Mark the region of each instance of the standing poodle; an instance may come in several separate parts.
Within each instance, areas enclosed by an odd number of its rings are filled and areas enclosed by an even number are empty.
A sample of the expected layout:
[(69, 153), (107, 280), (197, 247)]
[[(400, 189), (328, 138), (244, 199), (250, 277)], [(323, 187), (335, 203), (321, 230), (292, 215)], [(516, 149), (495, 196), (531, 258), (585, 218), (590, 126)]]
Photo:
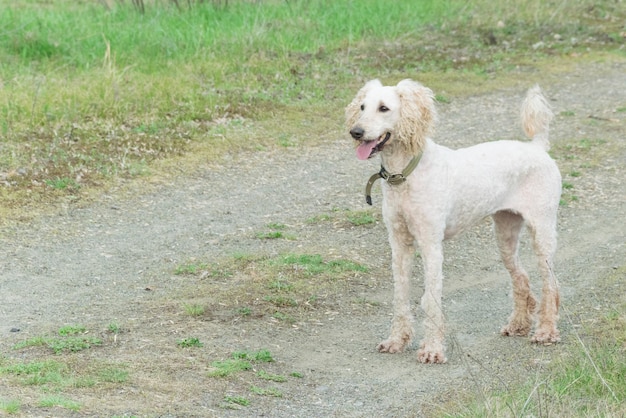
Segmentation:
[(549, 123), (553, 115), (538, 86), (529, 89), (521, 113), (524, 131), (533, 140), (529, 142), (502, 140), (454, 150), (436, 144), (428, 137), (436, 120), (433, 91), (412, 80), (403, 80), (395, 86), (383, 86), (379, 80), (372, 80), (363, 87), (346, 109), (346, 126), (357, 144), (356, 153), (358, 158), (364, 160), (380, 153), (382, 165), (381, 171), (371, 177), (366, 189), (367, 201), (371, 204), (369, 193), (373, 182), (382, 177), (382, 211), (392, 251), (392, 269), (394, 281), (394, 307), (390, 336), (376, 347), (381, 352), (394, 353), (402, 351), (412, 339), (412, 317), (409, 296), (409, 283), (416, 244), (420, 251), (424, 266), (424, 293), (420, 302), (425, 315), (424, 324), (425, 334), (417, 354), (418, 360), (423, 363), (442, 363), (446, 361), (444, 350), (444, 316), (442, 311), (443, 241), (456, 235), (489, 215), (493, 218), (496, 237), (502, 260), (512, 279), (514, 300), (513, 311), (508, 323), (501, 330), (501, 334), (525, 336), (530, 333), (537, 302), (530, 288), (528, 275), (521, 265), (518, 253), (520, 232), (525, 224), (530, 232), (543, 284), (537, 324), (531, 341), (549, 345), (560, 340), (557, 328), (559, 297), (558, 283), (553, 271), (553, 262), (557, 239), (556, 227), (561, 188), (561, 178), (558, 168), (547, 152), (549, 148)]

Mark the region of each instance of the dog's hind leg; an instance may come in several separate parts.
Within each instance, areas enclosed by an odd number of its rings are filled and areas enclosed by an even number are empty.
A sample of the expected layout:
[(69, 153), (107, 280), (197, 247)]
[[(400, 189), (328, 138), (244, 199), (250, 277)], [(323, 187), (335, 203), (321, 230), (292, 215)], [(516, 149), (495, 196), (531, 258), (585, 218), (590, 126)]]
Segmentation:
[(389, 338), (381, 342), (377, 347), (379, 352), (388, 353), (395, 353), (403, 351), (410, 341), (413, 335), (413, 317), (411, 313), (410, 300), (410, 282), (411, 272), (414, 261), (415, 249), (413, 243), (413, 239), (403, 222), (396, 222), (388, 225), (389, 237), (392, 253), (392, 270), (394, 282), (393, 315), (391, 330)]
[(518, 252), (520, 232), (524, 224), (523, 216), (507, 211), (500, 211), (493, 215), (495, 233), (502, 260), (512, 279), (514, 306), (508, 324), (501, 329), (501, 334), (507, 336), (527, 336), (531, 330), (536, 304), (536, 300), (530, 289), (529, 279), (528, 275), (521, 265)]
[(556, 326), (558, 320), (559, 300), (559, 285), (553, 269), (553, 259), (556, 249), (557, 240), (556, 225), (556, 217), (551, 218), (543, 218), (539, 222), (529, 223), (529, 227), (533, 240), (533, 247), (538, 259), (539, 269), (543, 284), (542, 291), (542, 296), (538, 313), (538, 324), (532, 339), (533, 342), (543, 344), (550, 344), (560, 341), (560, 336)]

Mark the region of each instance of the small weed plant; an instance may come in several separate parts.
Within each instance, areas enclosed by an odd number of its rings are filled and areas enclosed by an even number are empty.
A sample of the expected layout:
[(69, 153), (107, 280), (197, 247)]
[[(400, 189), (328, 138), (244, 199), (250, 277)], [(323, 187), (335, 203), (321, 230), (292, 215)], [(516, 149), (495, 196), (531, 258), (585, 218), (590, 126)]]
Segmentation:
[(294, 240), (297, 238), (292, 234), (286, 233), (287, 225), (280, 223), (270, 223), (265, 226), (270, 230), (268, 231), (257, 232), (255, 236), (259, 239), (269, 240), (274, 239), (281, 239)]
[(198, 348), (203, 347), (203, 345), (198, 338), (194, 337), (189, 337), (191, 338), (187, 338), (177, 341), (177, 345), (182, 348), (191, 348), (193, 347)]
[(122, 330), (120, 326), (117, 322), (112, 322), (108, 325), (107, 330), (108, 332), (112, 334), (118, 334), (122, 332)]
[(355, 212), (351, 212), (346, 215), (348, 220), (352, 225), (356, 226), (360, 226), (374, 224), (375, 220), (374, 216), (370, 213), (365, 211), (359, 211)]

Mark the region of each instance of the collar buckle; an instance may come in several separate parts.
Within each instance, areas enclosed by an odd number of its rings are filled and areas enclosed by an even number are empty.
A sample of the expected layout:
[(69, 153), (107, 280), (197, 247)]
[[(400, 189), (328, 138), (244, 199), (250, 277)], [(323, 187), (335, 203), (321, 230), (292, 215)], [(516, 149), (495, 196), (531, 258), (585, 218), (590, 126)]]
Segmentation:
[(390, 185), (394, 186), (399, 185), (405, 182), (407, 178), (413, 171), (417, 166), (421, 158), (421, 153), (412, 159), (407, 166), (401, 173), (397, 174), (390, 174), (381, 164), (381, 168), (379, 172), (371, 176), (368, 181), (366, 187), (365, 196), (366, 194), (366, 203), (372, 206), (371, 192), (371, 188), (375, 181), (381, 178), (387, 181)]

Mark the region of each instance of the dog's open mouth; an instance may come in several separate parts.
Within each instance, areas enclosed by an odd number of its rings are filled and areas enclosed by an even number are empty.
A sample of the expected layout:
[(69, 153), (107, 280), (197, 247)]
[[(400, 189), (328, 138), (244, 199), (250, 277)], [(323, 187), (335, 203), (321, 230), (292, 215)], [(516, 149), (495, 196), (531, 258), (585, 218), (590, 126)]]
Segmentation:
[(383, 149), (385, 143), (389, 140), (391, 133), (387, 132), (386, 134), (382, 135), (376, 140), (365, 141), (361, 141), (356, 150), (357, 158), (361, 160), (365, 160), (370, 158)]

